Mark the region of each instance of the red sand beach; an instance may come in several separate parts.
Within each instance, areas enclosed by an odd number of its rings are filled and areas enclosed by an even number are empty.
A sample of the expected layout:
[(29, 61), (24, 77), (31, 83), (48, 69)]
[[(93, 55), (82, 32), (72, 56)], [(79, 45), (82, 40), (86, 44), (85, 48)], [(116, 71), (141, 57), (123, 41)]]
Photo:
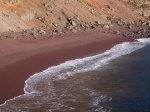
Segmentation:
[(50, 37), (46, 37), (35, 39), (15, 39), (17, 40), (10, 39), (0, 40), (0, 89), (1, 87), (0, 96), (0, 103), (5, 103), (3, 102), (7, 100), (19, 95), (23, 94), (24, 92), (23, 90), (25, 82), (29, 77), (35, 73), (40, 72), (44, 70), (49, 67), (57, 65), (64, 62), (68, 60), (72, 60), (78, 58), (84, 57), (96, 54), (103, 52), (108, 49), (109, 49), (115, 45), (126, 41), (133, 41), (133, 39), (131, 38), (119, 37), (121, 36), (111, 33), (114, 31), (108, 30), (106, 34), (102, 31), (96, 30), (91, 30), (89, 31), (81, 32), (73, 34), (66, 34), (63, 36), (56, 35), (56, 36), (49, 38)]

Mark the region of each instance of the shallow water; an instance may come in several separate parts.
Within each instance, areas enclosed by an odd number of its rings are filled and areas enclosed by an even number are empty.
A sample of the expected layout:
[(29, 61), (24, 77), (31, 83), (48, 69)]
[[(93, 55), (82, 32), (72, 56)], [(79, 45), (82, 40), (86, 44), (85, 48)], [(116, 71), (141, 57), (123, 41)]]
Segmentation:
[(103, 112), (150, 112), (150, 100), (149, 102), (150, 96), (150, 61), (149, 56), (150, 58), (150, 39), (139, 39), (137, 42), (125, 43), (115, 46), (111, 49), (102, 54), (81, 59), (72, 60), (57, 66), (49, 68), (41, 73), (38, 73), (30, 77), (25, 83), (26, 84), (24, 90), (25, 94), (17, 97), (6, 102), (0, 106), (0, 112), (54, 112)]

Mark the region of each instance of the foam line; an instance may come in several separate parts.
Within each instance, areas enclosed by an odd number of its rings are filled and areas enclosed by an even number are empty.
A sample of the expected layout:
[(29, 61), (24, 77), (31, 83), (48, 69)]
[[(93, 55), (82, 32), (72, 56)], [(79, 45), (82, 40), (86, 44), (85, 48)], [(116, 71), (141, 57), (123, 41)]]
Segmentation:
[[(9, 103), (10, 102), (19, 98), (29, 96), (41, 94), (46, 91), (47, 92), (55, 91), (51, 82), (54, 81), (64, 80), (67, 78), (76, 74), (90, 71), (97, 70), (101, 69), (104, 65), (106, 65), (112, 60), (121, 56), (129, 54), (139, 49), (144, 47), (148, 44), (150, 43), (150, 39), (149, 38), (145, 38), (143, 39), (137, 39), (137, 41), (133, 42), (126, 42), (117, 45), (112, 48), (101, 54), (80, 59), (70, 60), (72, 61), (66, 61), (66, 62), (56, 66), (51, 67), (39, 73), (37, 73), (31, 76), (25, 81), (25, 85), (24, 90), (25, 94), (14, 98), (7, 101), (4, 104), (0, 105), (0, 111), (6, 112), (3, 110), (1, 110), (1, 107), (5, 107), (10, 106)], [(37, 86), (40, 82), (42, 85), (41, 87)]]

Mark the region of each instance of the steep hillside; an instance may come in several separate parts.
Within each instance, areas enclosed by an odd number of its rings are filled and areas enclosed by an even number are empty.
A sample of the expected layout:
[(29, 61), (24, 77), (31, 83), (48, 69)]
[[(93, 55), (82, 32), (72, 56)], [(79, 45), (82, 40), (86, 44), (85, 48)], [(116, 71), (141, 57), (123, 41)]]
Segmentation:
[(16, 14), (4, 9), (0, 7), (0, 32), (13, 31), (17, 31), (23, 29), (27, 29), (28, 28), (23, 22), (22, 24), (22, 20), (17, 16), (19, 15), (16, 15)]
[(137, 12), (143, 15), (144, 16), (149, 17), (150, 15), (150, 0), (129, 0), (130, 4), (131, 2), (133, 6), (134, 5), (136, 8), (136, 12)]
[(89, 25), (95, 23), (95, 21), (99, 23), (110, 23), (115, 19), (120, 18), (124, 21), (128, 21), (129, 22), (144, 18), (135, 11), (133, 10), (137, 9), (132, 5), (132, 2), (136, 2), (133, 0), (129, 0), (130, 4), (128, 4), (127, 0), (96, 0), (0, 0), (0, 11), (2, 12), (0, 16), (0, 32), (5, 32), (10, 30), (15, 31), (36, 27), (48, 27), (53, 29), (53, 28), (57, 27), (58, 30), (63, 28), (66, 27), (70, 29), (72, 25), (73, 27), (79, 25), (85, 25), (85, 23)]

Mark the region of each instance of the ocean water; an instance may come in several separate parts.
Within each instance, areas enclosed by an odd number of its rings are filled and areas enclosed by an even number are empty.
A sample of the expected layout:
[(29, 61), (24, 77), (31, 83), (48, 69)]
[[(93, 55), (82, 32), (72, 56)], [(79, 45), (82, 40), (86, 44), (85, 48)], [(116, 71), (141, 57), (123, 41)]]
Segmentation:
[(134, 42), (127, 42), (117, 45), (103, 53), (94, 56), (68, 61), (57, 66), (50, 67), (44, 71), (35, 74), (25, 81), (24, 94), (9, 100), (4, 103), (0, 105), (0, 112), (150, 112), (150, 51), (150, 39), (145, 38), (143, 39), (139, 39)]

